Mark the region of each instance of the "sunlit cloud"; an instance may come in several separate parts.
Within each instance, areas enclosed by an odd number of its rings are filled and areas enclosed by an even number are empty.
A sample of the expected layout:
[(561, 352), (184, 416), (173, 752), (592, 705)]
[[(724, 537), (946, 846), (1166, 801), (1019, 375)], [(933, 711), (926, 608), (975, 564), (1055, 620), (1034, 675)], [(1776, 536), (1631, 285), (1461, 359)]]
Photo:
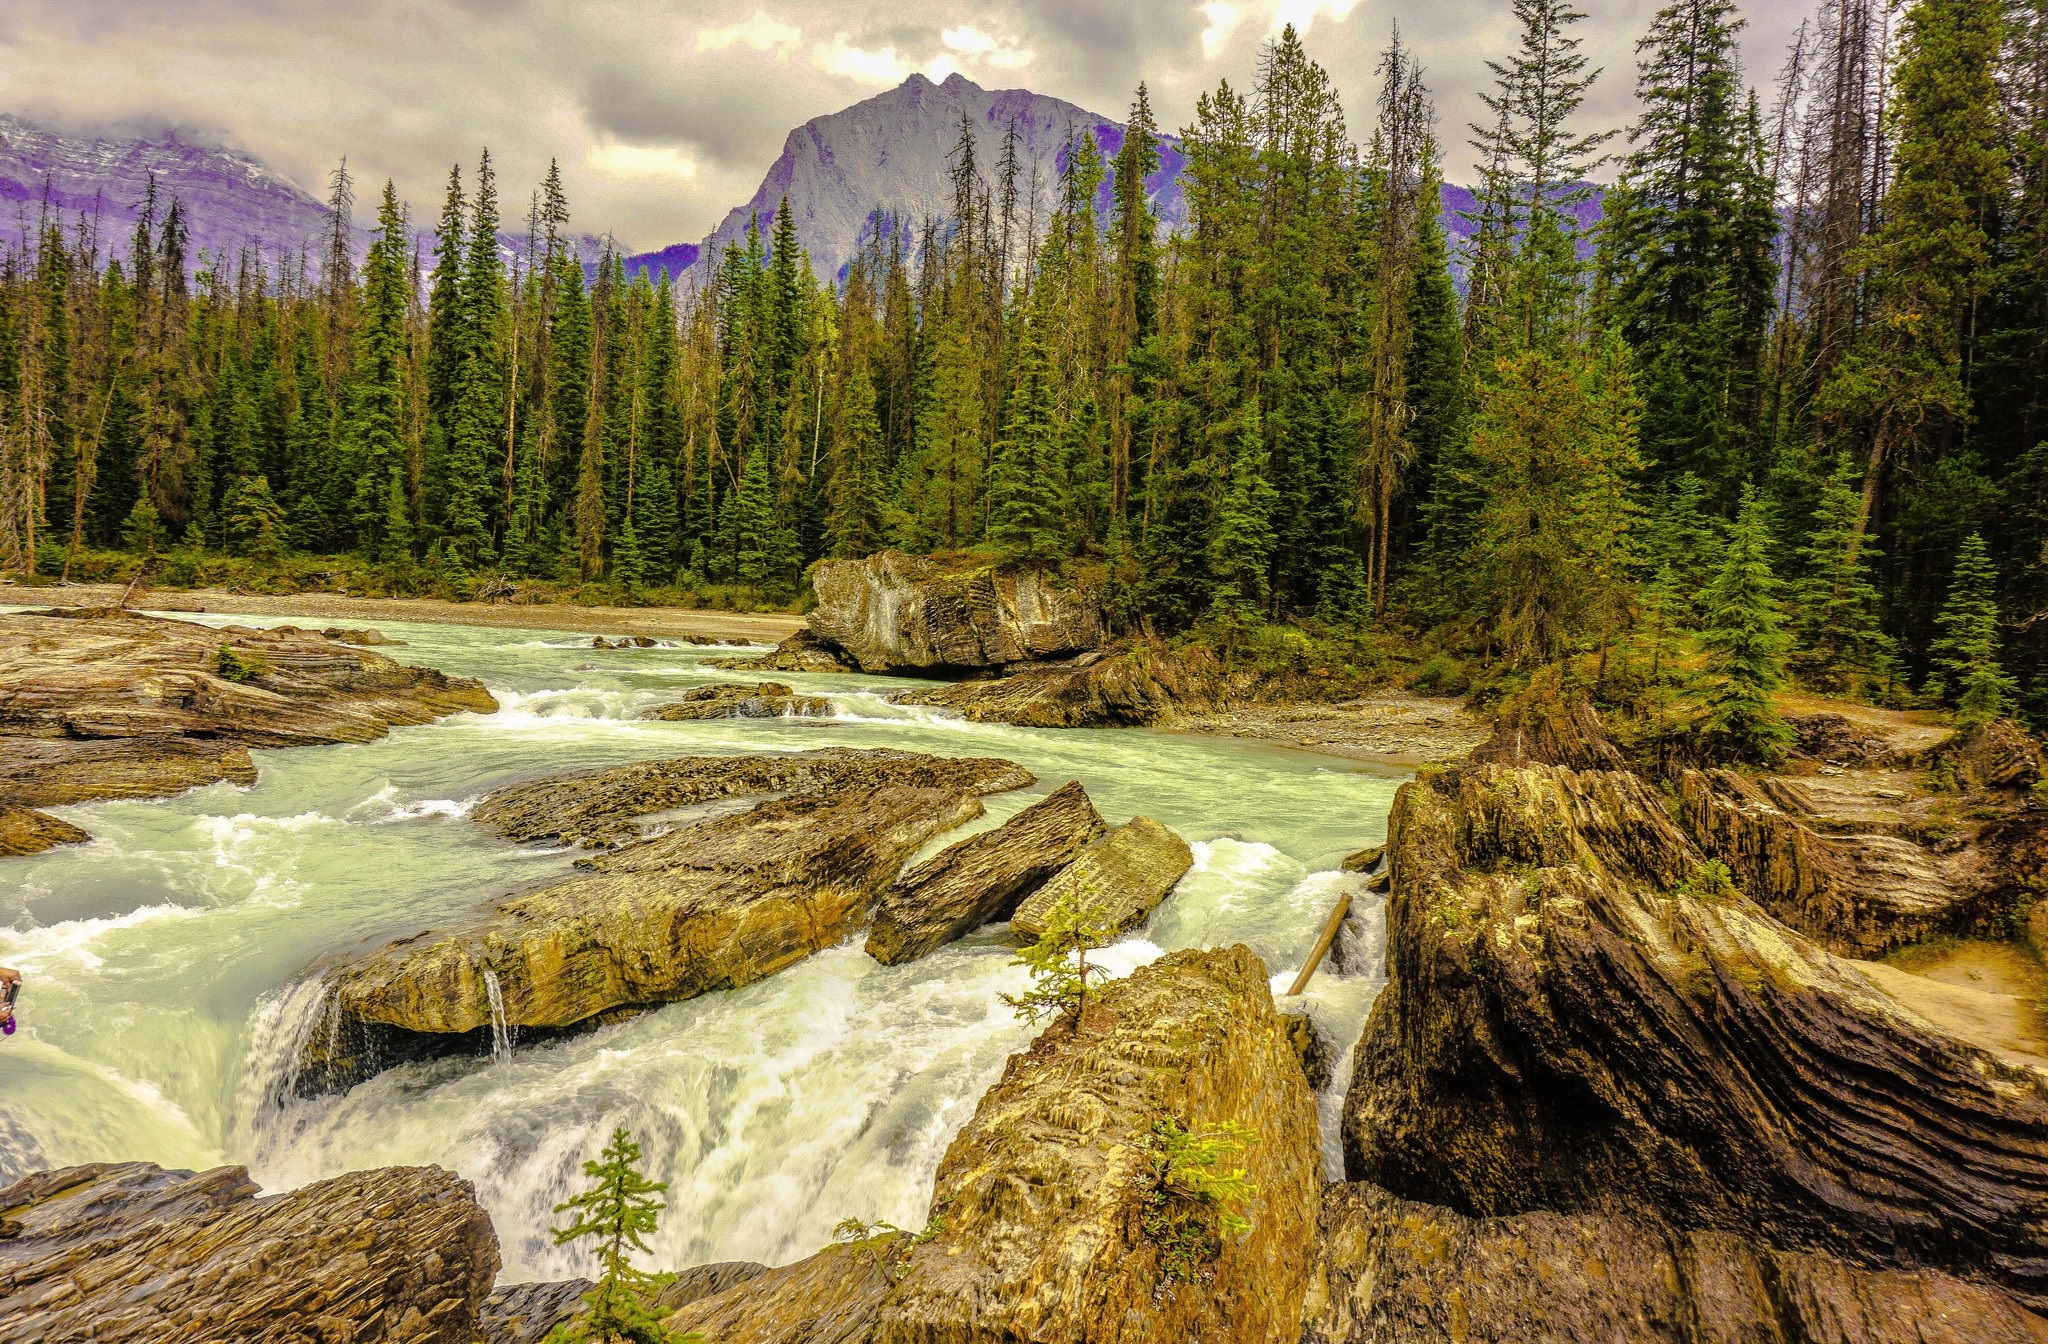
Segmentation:
[(591, 146), (585, 157), (586, 166), (609, 177), (622, 179), (643, 178), (663, 178), (686, 182), (692, 181), (697, 177), (698, 167), (694, 160), (674, 146), (645, 146), (612, 143)]
[(1242, 5), (1216, 0), (1210, 0), (1199, 7), (1207, 24), (1201, 34), (1202, 55), (1205, 61), (1214, 61), (1227, 50), (1232, 35), (1243, 22), (1244, 14)]
[(783, 60), (793, 56), (801, 49), (804, 34), (800, 28), (769, 15), (764, 10), (756, 9), (751, 17), (743, 22), (716, 29), (702, 29), (697, 33), (694, 45), (696, 52), (721, 51), (743, 46), (758, 52), (771, 53)]
[(1037, 58), (1034, 51), (1021, 47), (1014, 37), (998, 38), (970, 24), (964, 24), (941, 32), (941, 41), (946, 48), (970, 64), (1001, 70), (1016, 70), (1029, 65)]
[(831, 40), (814, 43), (811, 60), (821, 71), (877, 86), (890, 86), (901, 82), (915, 68), (891, 45), (876, 49), (864, 48), (853, 44), (846, 33), (838, 32)]
[(1290, 24), (1300, 33), (1304, 35), (1311, 31), (1318, 17), (1326, 17), (1337, 23), (1343, 23), (1357, 6), (1359, 0), (1280, 0), (1274, 7), (1269, 29), (1276, 34)]

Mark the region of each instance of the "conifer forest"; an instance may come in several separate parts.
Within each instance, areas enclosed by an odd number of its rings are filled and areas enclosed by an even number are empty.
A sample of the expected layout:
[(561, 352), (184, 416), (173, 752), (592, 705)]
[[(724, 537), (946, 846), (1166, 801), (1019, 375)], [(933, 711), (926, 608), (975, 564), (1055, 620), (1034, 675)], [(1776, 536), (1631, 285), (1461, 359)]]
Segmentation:
[[(817, 280), (785, 208), (685, 279), (577, 259), (559, 177), (510, 194), (486, 154), (451, 171), (437, 220), (334, 174), (331, 241), (294, 257), (192, 254), (185, 203), (152, 194), (128, 238), (55, 214), (0, 266), (0, 568), (48, 579), (98, 556), (345, 557), (389, 591), (462, 591), (542, 582), (793, 606), (811, 562), (886, 549), (997, 558), (1102, 586), (1127, 634), (1256, 649), (1277, 629), (1408, 664), (1437, 689), (1463, 690), (1473, 671), (1581, 659), (1649, 704), (1708, 677), (1699, 731), (1760, 751), (1781, 728), (1761, 699), (1786, 681), (1821, 692), (2048, 720), (2048, 3), (2038, 0), (1822, 0), (1776, 71), (1744, 70), (1731, 0), (1672, 0), (1641, 35), (1636, 69), (1596, 71), (1580, 52), (1570, 0), (1515, 0), (1520, 45), (1497, 53), (1481, 125), (1441, 125), (1424, 71), (1394, 35), (1375, 69), (1323, 70), (1289, 28), (1265, 49), (1253, 84), (1209, 91), (1180, 135), (1189, 224), (1168, 235), (1147, 204), (1161, 136), (1141, 84), (1114, 155), (1077, 133), (1048, 181), (1010, 150), (990, 163), (963, 127), (945, 218), (873, 218), (842, 277)], [(1469, 145), (1482, 168), (1470, 239), (1453, 246), (1438, 218), (1447, 147)], [(1634, 80), (1633, 120), (1606, 127), (1586, 112), (1594, 81)], [(359, 260), (352, 225), (374, 214), (373, 244)]]

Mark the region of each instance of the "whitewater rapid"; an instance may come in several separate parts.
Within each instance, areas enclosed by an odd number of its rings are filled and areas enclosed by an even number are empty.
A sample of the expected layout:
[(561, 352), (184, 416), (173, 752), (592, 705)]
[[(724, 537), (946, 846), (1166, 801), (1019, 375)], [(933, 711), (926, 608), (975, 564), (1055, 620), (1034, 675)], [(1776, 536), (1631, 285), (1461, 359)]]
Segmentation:
[[(382, 622), (409, 645), (392, 656), (484, 679), (503, 706), (497, 715), (464, 714), (365, 745), (255, 753), (262, 778), (248, 790), (220, 784), (169, 800), (57, 809), (94, 835), (91, 844), (0, 863), (0, 961), (26, 973), (20, 1032), (0, 1045), (0, 1183), (38, 1167), (134, 1158), (186, 1169), (243, 1163), (267, 1189), (289, 1188), (359, 1167), (437, 1162), (474, 1182), (503, 1242), (504, 1280), (568, 1277), (584, 1266), (547, 1236), (553, 1211), (615, 1124), (633, 1128), (674, 1209), (654, 1241), (655, 1261), (670, 1268), (731, 1258), (783, 1263), (817, 1250), (846, 1216), (921, 1225), (938, 1159), (1010, 1054), (1031, 1038), (999, 999), (1025, 982), (999, 929), (986, 930), (905, 967), (882, 967), (851, 942), (741, 991), (706, 996), (547, 1046), (523, 1046), (508, 1032), (489, 1055), (400, 1067), (339, 1096), (283, 1101), (297, 1044), (320, 1019), (320, 989), (309, 973), (336, 956), (459, 917), (487, 900), (570, 872), (571, 851), (507, 844), (467, 819), (489, 790), (536, 774), (668, 755), (792, 751), (837, 744), (1009, 757), (1038, 775), (1036, 787), (986, 799), (991, 827), (1070, 779), (1080, 779), (1108, 821), (1151, 815), (1192, 842), (1196, 867), (1151, 919), (1100, 957), (1119, 975), (1177, 948), (1245, 943), (1265, 959), (1283, 993), (1339, 893), (1360, 880), (1337, 871), (1343, 854), (1380, 841), (1399, 772), (1259, 745), (1138, 730), (1052, 732), (967, 723), (937, 711), (886, 704), (887, 678), (770, 674), (833, 701), (835, 718), (662, 723), (633, 716), (698, 684), (759, 678), (704, 667), (722, 649), (597, 649), (564, 635)], [(1346, 930), (1343, 965), (1325, 965), (1304, 1001), (1341, 1058), (1323, 1108), (1325, 1160), (1336, 1175), (1336, 1106), (1356, 1036), (1381, 982), (1385, 902), (1360, 892)]]

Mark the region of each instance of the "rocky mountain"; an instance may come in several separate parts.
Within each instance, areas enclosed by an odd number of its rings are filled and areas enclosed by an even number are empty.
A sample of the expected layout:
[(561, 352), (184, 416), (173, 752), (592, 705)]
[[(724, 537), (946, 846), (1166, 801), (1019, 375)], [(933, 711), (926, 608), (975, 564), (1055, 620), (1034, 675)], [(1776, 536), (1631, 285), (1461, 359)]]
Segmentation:
[[(898, 87), (794, 129), (751, 200), (734, 208), (704, 241), (698, 259), (703, 271), (715, 265), (728, 242), (742, 240), (751, 220), (758, 218), (764, 231), (782, 199), (789, 198), (799, 239), (821, 278), (841, 277), (871, 219), (892, 216), (912, 227), (925, 218), (951, 214), (953, 197), (948, 168), (964, 117), (972, 129), (983, 176), (992, 180), (1010, 125), (1015, 124), (1026, 186), (1034, 164), (1040, 176), (1040, 210), (1050, 209), (1067, 142), (1074, 133), (1090, 134), (1106, 157), (1122, 144), (1122, 124), (1065, 101), (1023, 89), (987, 90), (955, 72), (939, 85), (916, 73)], [(1183, 161), (1176, 138), (1165, 137), (1159, 170), (1146, 181), (1153, 208), (1169, 229), (1185, 223), (1186, 209), (1178, 178)], [(1108, 205), (1106, 183), (1099, 205)]]

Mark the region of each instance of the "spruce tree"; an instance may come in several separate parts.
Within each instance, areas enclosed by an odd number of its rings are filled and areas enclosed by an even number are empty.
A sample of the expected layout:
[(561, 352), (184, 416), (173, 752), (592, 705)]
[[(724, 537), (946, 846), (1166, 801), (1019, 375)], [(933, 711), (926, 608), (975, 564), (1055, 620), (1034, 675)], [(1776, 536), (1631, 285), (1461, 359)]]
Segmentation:
[(1057, 447), (1057, 429), (1046, 360), (1046, 335), (1039, 322), (1032, 323), (1024, 338), (1017, 385), (1012, 393), (1001, 440), (998, 445), (990, 496), (989, 538), (1007, 557), (1041, 571), (1058, 565), (1067, 555), (1066, 528), (1068, 523), (1060, 488), (1062, 475)]
[(1260, 426), (1254, 419), (1240, 430), (1230, 466), (1230, 477), (1210, 548), (1209, 565), (1217, 584), (1214, 601), (1219, 613), (1227, 617), (1256, 616), (1266, 609), (1269, 568), (1276, 539), (1272, 520), (1279, 496), (1268, 477), (1269, 461)]
[(404, 456), (406, 348), (406, 327), (411, 298), (408, 289), (406, 228), (393, 183), (387, 181), (379, 209), (379, 225), (364, 267), (361, 313), (354, 339), (355, 364), (347, 429), (348, 467), (354, 474), (349, 509), (358, 544), (367, 556), (388, 555), (393, 549), (391, 540), (383, 535), (389, 516), (387, 488)]
[(648, 469), (640, 485), (636, 503), (638, 547), (644, 559), (647, 574), (654, 582), (665, 585), (673, 581), (679, 568), (676, 491), (671, 473), (658, 459)]
[(837, 439), (826, 535), (833, 555), (845, 558), (862, 558), (879, 550), (883, 543), (883, 478), (881, 432), (873, 383), (864, 363), (856, 363), (845, 395), (840, 432)]
[(1947, 697), (1957, 708), (1957, 726), (1966, 728), (2011, 713), (2018, 683), (2001, 668), (1997, 574), (1981, 534), (1972, 531), (1957, 553), (1947, 599), (1936, 621), (1942, 633), (1930, 650), (1937, 676), (1930, 679), (1929, 692)]
[(1769, 560), (1770, 530), (1765, 501), (1752, 487), (1745, 487), (1736, 521), (1730, 529), (1720, 572), (1705, 593), (1703, 626), (1697, 639), (1708, 656), (1702, 694), (1705, 712), (1700, 731), (1711, 750), (1735, 758), (1773, 760), (1795, 736), (1772, 705), (1770, 697), (1783, 683), (1787, 639), (1777, 595), (1780, 585)]
[(491, 524), (494, 471), (503, 439), (505, 387), (503, 377), (501, 336), (506, 314), (503, 267), (498, 251), (498, 214), (495, 178), (487, 150), (481, 160), (460, 289), (465, 339), (461, 362), (454, 377), (448, 443), (444, 539), (466, 565), (489, 564), (493, 551)]
[(552, 1229), (556, 1246), (589, 1240), (600, 1270), (597, 1284), (582, 1298), (588, 1310), (582, 1318), (556, 1326), (548, 1337), (549, 1344), (703, 1344), (700, 1334), (674, 1335), (661, 1324), (668, 1312), (646, 1300), (675, 1279), (673, 1274), (641, 1271), (631, 1261), (632, 1252), (650, 1253), (646, 1238), (656, 1232), (665, 1205), (657, 1198), (668, 1190), (668, 1183), (648, 1179), (638, 1168), (643, 1151), (624, 1126), (616, 1128), (598, 1159), (584, 1161), (582, 1170), (594, 1185), (556, 1206), (554, 1212), (571, 1214), (568, 1225)]
[(1867, 690), (1870, 680), (1891, 673), (1893, 644), (1880, 628), (1878, 617), (1879, 593), (1869, 574), (1878, 554), (1875, 542), (1860, 535), (1858, 528), (1860, 472), (1851, 457), (1843, 452), (1823, 487), (1801, 558), (1803, 572), (1794, 593), (1796, 651), (1791, 662), (1802, 677), (1813, 684), (1854, 694)]

